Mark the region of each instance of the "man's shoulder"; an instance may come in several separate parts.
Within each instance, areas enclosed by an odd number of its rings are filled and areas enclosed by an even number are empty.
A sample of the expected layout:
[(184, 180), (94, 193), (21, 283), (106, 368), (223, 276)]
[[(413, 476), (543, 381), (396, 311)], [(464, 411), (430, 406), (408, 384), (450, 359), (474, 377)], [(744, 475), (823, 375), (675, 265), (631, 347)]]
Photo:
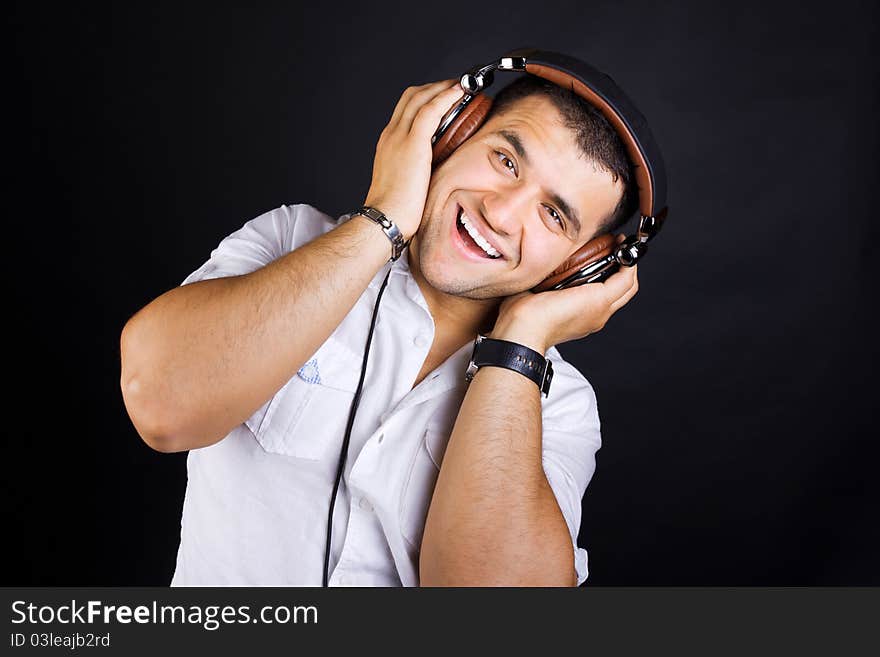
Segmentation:
[(292, 250), (328, 232), (346, 220), (350, 215), (343, 215), (339, 217), (332, 216), (307, 203), (284, 205), (280, 209), (284, 214), (288, 222), (289, 236), (289, 250)]
[(590, 382), (580, 370), (564, 358), (556, 346), (551, 346), (546, 353), (546, 357), (552, 361), (554, 373), (553, 386), (559, 382), (562, 387), (571, 388), (588, 389), (592, 391), (592, 387)]
[(581, 371), (571, 363), (563, 358), (557, 347), (553, 346), (547, 351), (546, 356), (552, 362), (553, 372), (553, 378), (549, 394), (542, 402), (542, 414), (545, 421), (565, 423), (571, 422), (573, 416), (580, 421), (588, 417), (598, 419), (596, 395), (590, 382)]
[[(305, 221), (318, 224), (324, 224), (328, 230), (337, 224), (340, 217), (331, 215), (308, 203), (297, 203), (281, 206), (285, 208), (290, 215), (298, 221)], [(343, 215), (344, 218), (349, 215)]]

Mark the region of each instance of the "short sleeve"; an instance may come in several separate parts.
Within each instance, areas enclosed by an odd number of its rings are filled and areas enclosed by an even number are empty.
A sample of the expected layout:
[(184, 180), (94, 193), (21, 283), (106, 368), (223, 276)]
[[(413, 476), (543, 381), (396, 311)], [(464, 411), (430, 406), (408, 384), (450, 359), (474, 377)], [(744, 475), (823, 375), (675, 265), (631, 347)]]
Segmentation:
[(296, 221), (298, 206), (281, 206), (249, 221), (241, 228), (224, 238), (216, 248), (212, 251), (208, 260), (184, 280), (181, 285), (203, 280), (241, 275), (250, 273), (266, 265), (292, 249), (291, 238)]
[(591, 385), (573, 366), (561, 360), (560, 356), (547, 352), (554, 364), (554, 379), (549, 396), (542, 410), (542, 442), (544, 471), (566, 521), (572, 541), (578, 586), (588, 577), (587, 550), (577, 545), (577, 538), (580, 528), (582, 499), (595, 470), (595, 455), (601, 445), (600, 424), (595, 394)]

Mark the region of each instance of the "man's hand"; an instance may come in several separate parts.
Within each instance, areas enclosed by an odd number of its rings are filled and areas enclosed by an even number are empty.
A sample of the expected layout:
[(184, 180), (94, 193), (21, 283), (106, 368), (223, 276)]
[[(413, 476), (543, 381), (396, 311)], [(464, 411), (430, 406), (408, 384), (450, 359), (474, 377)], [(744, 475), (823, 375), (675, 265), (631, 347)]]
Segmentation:
[(630, 267), (623, 267), (604, 282), (585, 284), (567, 289), (537, 293), (528, 291), (506, 298), (500, 306), (498, 317), (490, 337), (517, 342), (544, 354), (549, 347), (568, 341), (585, 337), (602, 329), (613, 314), (627, 303), (638, 292), (637, 265)]
[(449, 79), (420, 86), (410, 87), (405, 90), (397, 104), (389, 122), (379, 137), (374, 160), (372, 180), (364, 205), (376, 207), (400, 228), (405, 240), (409, 240), (418, 230), (423, 214), (432, 168), (432, 149), (431, 138), (444, 115), (463, 93), (457, 80)]

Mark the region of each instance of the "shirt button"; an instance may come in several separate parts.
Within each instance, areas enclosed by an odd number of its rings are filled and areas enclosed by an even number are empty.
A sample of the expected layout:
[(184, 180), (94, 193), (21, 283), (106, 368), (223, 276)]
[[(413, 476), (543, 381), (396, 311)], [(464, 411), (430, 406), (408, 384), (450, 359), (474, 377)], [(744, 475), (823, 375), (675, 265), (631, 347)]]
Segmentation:
[(378, 436), (377, 443), (381, 444), (383, 442), (384, 438), (384, 433), (383, 433)]
[(423, 334), (419, 334), (415, 336), (413, 341), (416, 346), (421, 347), (428, 345), (428, 337)]
[(359, 507), (366, 511), (372, 511), (373, 508), (369, 501), (364, 497), (361, 497), (359, 501)]

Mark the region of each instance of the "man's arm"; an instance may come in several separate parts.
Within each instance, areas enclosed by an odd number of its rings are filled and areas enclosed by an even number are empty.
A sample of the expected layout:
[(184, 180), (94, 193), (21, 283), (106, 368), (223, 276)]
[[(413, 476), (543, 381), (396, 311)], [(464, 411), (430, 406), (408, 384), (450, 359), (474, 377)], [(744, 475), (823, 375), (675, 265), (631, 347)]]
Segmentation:
[[(130, 418), (143, 439), (157, 451), (181, 451), (214, 444), (251, 415), (285, 384), (337, 327), (392, 253), (390, 243), (378, 226), (359, 215), (318, 238), (246, 275), (201, 281), (169, 290), (130, 318), (121, 335), (121, 389)], [(448, 80), (405, 89), (378, 141), (373, 168), (373, 178), (364, 204), (377, 207), (396, 223), (407, 240), (415, 233), (421, 221), (431, 170), (431, 135), (460, 92), (454, 80)]]
[[(542, 467), (542, 421), (540, 392), (534, 382), (518, 373), (500, 367), (482, 367), (477, 371), (466, 393), (444, 456), (425, 526), (420, 554), (420, 585), (425, 586), (573, 586), (577, 583), (572, 544), (567, 525)], [(519, 334), (493, 332), (493, 337), (514, 341), (545, 353), (547, 349)]]
[[(498, 367), (482, 367), (477, 371), (465, 395), (442, 462), (423, 533), (419, 567), (421, 585), (490, 586), (572, 586), (577, 584), (572, 541), (568, 527), (543, 469), (541, 394), (534, 382), (519, 373)], [(602, 329), (609, 318), (635, 295), (638, 289), (637, 266), (623, 269), (604, 282), (537, 294), (525, 292), (503, 300), (491, 337), (518, 343), (544, 354), (550, 346), (582, 337)]]
[(216, 442), (268, 400), (325, 341), (389, 257), (390, 242), (376, 225), (359, 215), (250, 274), (199, 281), (170, 290), (147, 305), (127, 322), (121, 336), (121, 389), (130, 418), (143, 439), (155, 450), (173, 452), (205, 446)]

